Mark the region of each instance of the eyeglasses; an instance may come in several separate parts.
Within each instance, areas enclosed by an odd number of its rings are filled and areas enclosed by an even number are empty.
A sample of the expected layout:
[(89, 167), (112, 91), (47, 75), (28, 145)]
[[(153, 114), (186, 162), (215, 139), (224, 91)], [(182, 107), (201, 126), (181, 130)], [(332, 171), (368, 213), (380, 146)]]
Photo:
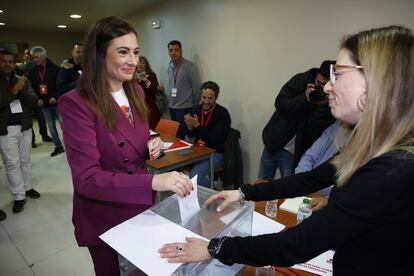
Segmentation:
[[(362, 70), (363, 68), (362, 66), (358, 65), (338, 65), (331, 64), (330, 67), (330, 80), (332, 85), (336, 83), (335, 82), (338, 78), (338, 76), (346, 72), (348, 72), (354, 70)], [(351, 69), (346, 71), (340, 72), (336, 72), (337, 67), (342, 68), (346, 68)]]

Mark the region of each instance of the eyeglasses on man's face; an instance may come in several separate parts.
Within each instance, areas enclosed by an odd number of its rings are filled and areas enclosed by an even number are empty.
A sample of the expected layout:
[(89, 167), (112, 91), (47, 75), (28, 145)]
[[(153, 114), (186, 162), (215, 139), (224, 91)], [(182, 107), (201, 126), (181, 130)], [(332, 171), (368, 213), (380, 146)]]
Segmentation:
[[(335, 64), (337, 65), (331, 64), (330, 67), (330, 80), (332, 85), (336, 83), (335, 82), (338, 78), (338, 77), (344, 73), (349, 72), (355, 70), (362, 70), (363, 68), (362, 66), (358, 65), (341, 65)], [(335, 71), (339, 68), (350, 69), (348, 70), (339, 72)]]

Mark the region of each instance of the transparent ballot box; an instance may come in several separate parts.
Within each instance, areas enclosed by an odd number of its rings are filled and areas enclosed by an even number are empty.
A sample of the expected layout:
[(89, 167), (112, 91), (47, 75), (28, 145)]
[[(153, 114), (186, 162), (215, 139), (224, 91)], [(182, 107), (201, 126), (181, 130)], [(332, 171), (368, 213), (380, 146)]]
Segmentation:
[[(159, 215), (207, 239), (218, 238), (225, 236), (250, 236), (252, 233), (252, 226), (254, 206), (254, 202), (246, 201), (243, 208), (237, 203), (230, 205), (226, 209), (219, 213), (215, 210), (222, 201), (218, 201), (207, 206), (204, 203), (209, 197), (218, 192), (198, 185), (198, 199), (201, 206), (200, 210), (186, 221), (182, 222), (180, 215), (178, 199), (177, 195), (172, 195), (162, 200), (149, 209)], [(245, 270), (245, 266), (240, 264), (235, 264), (231, 266), (224, 265), (216, 259), (205, 262), (182, 264), (172, 275), (176, 276), (187, 275), (193, 276), (214, 275), (239, 275)], [(125, 258), (119, 255), (119, 263), (122, 276), (146, 275), (137, 268)]]

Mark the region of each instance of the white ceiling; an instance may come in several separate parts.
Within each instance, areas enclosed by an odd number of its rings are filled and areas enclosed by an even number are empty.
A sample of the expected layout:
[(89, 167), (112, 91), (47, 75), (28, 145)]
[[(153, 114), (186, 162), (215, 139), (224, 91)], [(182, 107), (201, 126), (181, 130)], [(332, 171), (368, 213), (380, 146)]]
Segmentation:
[[(0, 29), (21, 30), (31, 30), (35, 31), (46, 30), (57, 30), (57, 24), (63, 24), (68, 26), (67, 31), (78, 32), (82, 32), (88, 29), (100, 18), (113, 15), (121, 17), (133, 13), (137, 13), (141, 9), (159, 2), (161, 0), (64, 0), (42, 0), (38, 1), (34, 0), (2, 0), (0, 3), (0, 10), (4, 10), (0, 15), (0, 22), (4, 22), (6, 26), (0, 26)], [(73, 12), (82, 15), (82, 18), (76, 20), (69, 17)]]

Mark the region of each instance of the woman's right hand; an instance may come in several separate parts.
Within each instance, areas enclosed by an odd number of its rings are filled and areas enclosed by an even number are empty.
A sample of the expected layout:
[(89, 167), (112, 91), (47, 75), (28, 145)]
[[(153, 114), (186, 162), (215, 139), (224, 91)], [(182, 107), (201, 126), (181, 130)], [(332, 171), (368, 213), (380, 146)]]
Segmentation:
[(190, 194), (193, 189), (193, 185), (189, 177), (185, 174), (174, 171), (166, 173), (154, 175), (152, 182), (152, 189), (155, 191), (172, 191), (183, 197)]
[(219, 199), (224, 200), (217, 208), (217, 212), (221, 212), (224, 209), (230, 204), (240, 201), (242, 196), (241, 192), (238, 190), (229, 190), (225, 191), (222, 191), (218, 193), (215, 194), (205, 201), (205, 204), (209, 204)]

